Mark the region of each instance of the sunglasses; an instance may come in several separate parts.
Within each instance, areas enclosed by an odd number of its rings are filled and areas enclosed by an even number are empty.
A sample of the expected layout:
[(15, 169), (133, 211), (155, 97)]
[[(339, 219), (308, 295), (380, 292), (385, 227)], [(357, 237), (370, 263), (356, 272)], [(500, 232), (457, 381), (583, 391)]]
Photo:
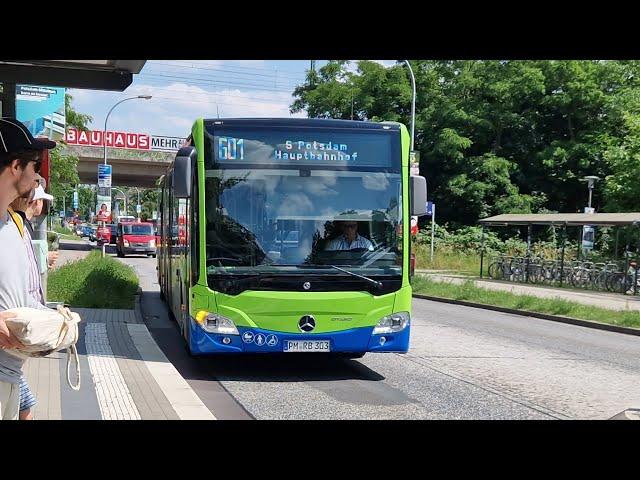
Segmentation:
[(343, 224), (345, 228), (356, 228), (357, 226), (358, 225), (354, 223), (352, 224)]
[(33, 161), (34, 165), (34, 170), (36, 173), (40, 173), (42, 166), (42, 161), (38, 161), (40, 160), (36, 161)]

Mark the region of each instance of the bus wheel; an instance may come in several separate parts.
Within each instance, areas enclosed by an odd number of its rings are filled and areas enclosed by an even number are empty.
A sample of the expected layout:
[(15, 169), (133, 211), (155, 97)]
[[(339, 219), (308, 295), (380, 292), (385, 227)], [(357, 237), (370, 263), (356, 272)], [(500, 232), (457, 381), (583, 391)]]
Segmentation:
[(342, 353), (338, 353), (338, 357), (340, 358), (347, 359), (356, 359), (361, 358), (367, 353), (365, 352), (344, 352)]

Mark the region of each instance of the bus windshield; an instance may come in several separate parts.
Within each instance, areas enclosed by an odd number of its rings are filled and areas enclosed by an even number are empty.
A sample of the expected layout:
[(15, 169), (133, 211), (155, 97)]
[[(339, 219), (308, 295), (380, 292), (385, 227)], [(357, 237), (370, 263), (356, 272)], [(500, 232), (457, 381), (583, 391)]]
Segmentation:
[(398, 229), (401, 217), (401, 178), (399, 174), (383, 173), (314, 170), (310, 176), (300, 176), (297, 171), (270, 170), (226, 170), (208, 171), (205, 184), (207, 231), (207, 263), (209, 273), (253, 273), (258, 266), (260, 271), (277, 271), (291, 273), (303, 267), (307, 273), (310, 268), (336, 274), (326, 266), (334, 265), (347, 266), (361, 274), (401, 275), (401, 253), (399, 247)]

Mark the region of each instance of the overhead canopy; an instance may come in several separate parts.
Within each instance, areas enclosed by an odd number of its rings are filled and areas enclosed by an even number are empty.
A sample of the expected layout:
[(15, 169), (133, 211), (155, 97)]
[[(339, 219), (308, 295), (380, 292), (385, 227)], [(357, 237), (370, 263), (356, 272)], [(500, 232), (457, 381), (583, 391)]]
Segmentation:
[(556, 225), (579, 226), (585, 225), (602, 226), (620, 226), (636, 224), (640, 224), (640, 212), (632, 212), (630, 213), (596, 213), (592, 214), (576, 213), (540, 214), (504, 214), (486, 218), (479, 220), (479, 224), (497, 226), (520, 225)]
[(31, 84), (84, 89), (123, 91), (132, 83), (133, 75), (139, 73), (147, 60), (0, 60), (0, 83), (21, 84)]

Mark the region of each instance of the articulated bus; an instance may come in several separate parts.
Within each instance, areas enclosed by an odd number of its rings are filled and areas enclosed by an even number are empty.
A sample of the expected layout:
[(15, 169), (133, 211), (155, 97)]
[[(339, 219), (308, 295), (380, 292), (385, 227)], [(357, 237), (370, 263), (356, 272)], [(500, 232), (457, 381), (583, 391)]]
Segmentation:
[(163, 299), (167, 302), (192, 355), (291, 352), (325, 352), (349, 358), (359, 358), (367, 352), (407, 352), (409, 345), (412, 291), (410, 284), (410, 216), (426, 214), (426, 180), (409, 174), (409, 135), (404, 125), (393, 122), (370, 122), (292, 118), (288, 119), (198, 119), (194, 124), (190, 135), (164, 176), (159, 181), (158, 278)]

